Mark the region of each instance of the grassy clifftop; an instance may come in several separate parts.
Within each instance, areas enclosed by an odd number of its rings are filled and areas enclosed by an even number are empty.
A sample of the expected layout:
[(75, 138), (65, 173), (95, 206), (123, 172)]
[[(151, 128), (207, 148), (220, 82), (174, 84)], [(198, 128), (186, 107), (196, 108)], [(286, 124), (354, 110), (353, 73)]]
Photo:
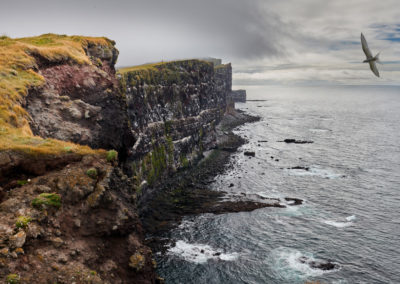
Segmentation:
[(156, 84), (171, 85), (190, 80), (190, 77), (197, 76), (200, 74), (191, 74), (191, 72), (200, 72), (211, 73), (213, 69), (213, 63), (201, 60), (191, 59), (193, 60), (182, 60), (147, 64), (119, 69), (118, 71), (130, 85), (134, 86), (138, 84)]
[(46, 34), (37, 37), (21, 38), (14, 39), (4, 36), (0, 37), (0, 151), (11, 150), (35, 155), (38, 154), (58, 154), (64, 152), (72, 152), (80, 154), (85, 154), (94, 153), (94, 151), (87, 147), (52, 139), (43, 139), (33, 135), (29, 125), (29, 115), (23, 107), (24, 98), (28, 94), (28, 90), (40, 87), (44, 82), (44, 78), (38, 73), (40, 62), (44, 61), (48, 64), (68, 63), (71, 64), (92, 64), (92, 63), (86, 52), (89, 46), (98, 45), (113, 48), (114, 42), (106, 38), (58, 35), (52, 34)]

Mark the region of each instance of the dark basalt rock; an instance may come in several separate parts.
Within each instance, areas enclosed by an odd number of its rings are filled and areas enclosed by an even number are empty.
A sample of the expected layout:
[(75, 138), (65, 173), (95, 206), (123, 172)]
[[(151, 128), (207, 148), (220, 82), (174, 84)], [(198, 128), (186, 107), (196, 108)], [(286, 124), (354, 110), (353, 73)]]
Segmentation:
[(310, 144), (315, 142), (311, 141), (301, 140), (291, 139), (286, 139), (282, 141), (277, 141), (280, 142), (284, 142), (290, 144), (290, 143), (297, 144)]
[(336, 269), (338, 266), (338, 265), (330, 261), (326, 261), (322, 260), (323, 261), (317, 261), (311, 260), (308, 258), (304, 256), (303, 256), (298, 259), (298, 260), (301, 264), (302, 263), (309, 265), (310, 268), (324, 270), (324, 271)]
[(298, 198), (294, 198), (286, 197), (285, 200), (288, 201), (293, 201), (293, 203), (288, 205), (291, 205), (289, 206), (299, 205), (303, 204), (303, 200)]
[(296, 166), (294, 167), (290, 167), (286, 169), (297, 169), (302, 170), (309, 171), (309, 167)]
[(281, 208), (285, 208), (286, 206), (279, 203), (280, 202), (270, 203), (266, 203), (250, 201), (225, 201), (227, 202), (223, 202), (217, 203), (214, 207), (210, 208), (209, 213), (218, 214), (230, 213), (243, 212), (248, 212), (261, 208), (272, 207)]
[(255, 157), (255, 152), (253, 151), (246, 151), (245, 150), (244, 155), (247, 156)]

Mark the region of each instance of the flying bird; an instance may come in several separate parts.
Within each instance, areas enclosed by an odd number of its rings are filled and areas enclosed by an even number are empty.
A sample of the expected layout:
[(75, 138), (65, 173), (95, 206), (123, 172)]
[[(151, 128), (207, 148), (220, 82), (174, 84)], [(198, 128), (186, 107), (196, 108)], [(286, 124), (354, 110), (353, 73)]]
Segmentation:
[(361, 40), (362, 48), (367, 58), (367, 59), (362, 62), (365, 63), (369, 63), (371, 71), (378, 77), (380, 77), (379, 72), (376, 65), (376, 62), (379, 62), (379, 52), (374, 58), (372, 55), (370, 49), (369, 49), (365, 38), (363, 34), (361, 32)]

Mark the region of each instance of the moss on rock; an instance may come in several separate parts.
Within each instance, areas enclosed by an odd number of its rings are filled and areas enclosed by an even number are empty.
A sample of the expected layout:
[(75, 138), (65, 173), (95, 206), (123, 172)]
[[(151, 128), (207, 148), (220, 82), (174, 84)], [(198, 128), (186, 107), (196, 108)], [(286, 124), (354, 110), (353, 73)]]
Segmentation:
[(32, 220), (30, 217), (26, 216), (19, 216), (17, 219), (16, 223), (15, 224), (17, 228), (26, 228), (27, 226)]
[(20, 276), (16, 274), (10, 274), (8, 275), (7, 275), (6, 279), (6, 283), (9, 284), (16, 284), (20, 283)]
[(118, 158), (118, 152), (114, 150), (111, 150), (107, 152), (106, 158), (107, 162), (112, 162), (117, 160)]
[(89, 177), (93, 179), (97, 179), (98, 175), (98, 173), (96, 169), (95, 168), (91, 168), (87, 170), (86, 173)]
[(42, 193), (32, 201), (32, 206), (36, 208), (42, 210), (46, 208), (44, 207), (52, 207), (57, 208), (57, 209), (61, 207), (61, 197), (59, 194), (53, 193)]

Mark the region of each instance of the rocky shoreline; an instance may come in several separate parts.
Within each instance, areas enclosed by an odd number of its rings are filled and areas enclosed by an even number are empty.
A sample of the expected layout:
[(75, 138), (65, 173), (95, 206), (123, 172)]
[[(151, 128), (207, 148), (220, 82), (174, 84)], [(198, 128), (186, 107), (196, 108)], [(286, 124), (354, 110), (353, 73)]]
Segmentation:
[(232, 153), (236, 152), (239, 147), (248, 141), (232, 132), (234, 128), (244, 124), (258, 121), (260, 118), (255, 116), (249, 115), (237, 109), (233, 112), (227, 113), (217, 127), (218, 139), (218, 143), (215, 149), (210, 150), (195, 166), (181, 171), (165, 182), (163, 186), (159, 188), (155, 194), (153, 199), (147, 201), (146, 206), (141, 208), (140, 217), (146, 236), (146, 244), (152, 249), (153, 253), (165, 253), (166, 249), (174, 245), (174, 240), (169, 239), (169, 232), (178, 226), (184, 216), (208, 213), (217, 214), (244, 212), (249, 212), (260, 208), (271, 207), (284, 208), (287, 206), (297, 206), (304, 202), (300, 199), (288, 197), (284, 200), (288, 202), (285, 206), (280, 200), (258, 196), (256, 201), (253, 196), (247, 196), (244, 194), (240, 197), (234, 200), (225, 200), (226, 192), (211, 190), (209, 186), (217, 175), (223, 173), (229, 166), (229, 160)]

